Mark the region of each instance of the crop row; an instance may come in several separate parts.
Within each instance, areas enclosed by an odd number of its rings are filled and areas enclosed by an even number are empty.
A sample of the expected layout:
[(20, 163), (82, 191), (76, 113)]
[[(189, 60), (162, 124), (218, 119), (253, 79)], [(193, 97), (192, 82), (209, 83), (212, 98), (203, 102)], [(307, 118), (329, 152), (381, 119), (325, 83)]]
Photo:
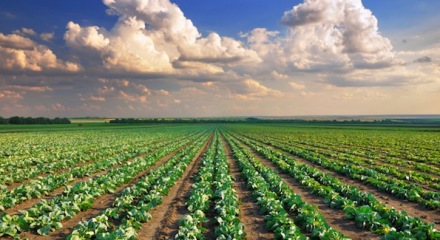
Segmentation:
[[(25, 169), (52, 162), (67, 159), (74, 159), (80, 157), (84, 154), (89, 154), (93, 156), (93, 153), (101, 151), (105, 149), (112, 149), (116, 147), (127, 145), (136, 144), (145, 137), (145, 130), (137, 132), (129, 130), (125, 131), (126, 137), (122, 143), (120, 140), (120, 136), (116, 130), (97, 131), (90, 130), (88, 131), (64, 131), (28, 133), (2, 133), (4, 139), (0, 140), (2, 144), (1, 148), (5, 154), (0, 160), (0, 165), (2, 169)], [(172, 134), (174, 133), (161, 130), (154, 131), (148, 130), (153, 135)]]
[(355, 161), (346, 161), (334, 158), (330, 159), (321, 154), (301, 149), (291, 145), (261, 138), (251, 137), (252, 139), (264, 142), (264, 143), (272, 145), (280, 149), (284, 150), (309, 161), (322, 166), (327, 169), (340, 173), (354, 179), (362, 181), (382, 191), (388, 192), (400, 198), (419, 203), (427, 208), (434, 209), (440, 208), (440, 193), (435, 191), (424, 191), (422, 187), (407, 183), (402, 180), (391, 178), (387, 175), (374, 170), (374, 165), (370, 168), (359, 164)]
[(347, 218), (354, 220), (358, 227), (369, 229), (379, 234), (384, 235), (384, 239), (400, 239), (406, 237), (413, 237), (417, 239), (438, 239), (440, 233), (435, 230), (432, 224), (424, 223), (421, 219), (408, 216), (405, 212), (399, 212), (381, 203), (370, 194), (364, 193), (356, 187), (345, 184), (338, 179), (329, 174), (325, 174), (313, 167), (296, 162), (295, 159), (289, 157), (277, 151), (251, 140), (240, 137), (236, 138), (242, 141), (267, 159), (274, 162), (280, 169), (287, 173), (302, 185), (306, 187), (314, 194), (323, 197), (325, 202), (332, 208), (343, 210)]
[[(391, 175), (403, 181), (416, 183), (423, 184), (436, 189), (440, 189), (440, 178), (424, 173), (426, 172), (431, 173), (438, 174), (440, 169), (434, 166), (421, 163), (415, 163), (416, 169), (414, 170), (406, 169), (399, 167), (394, 166), (397, 165), (404, 165), (403, 163), (409, 162), (404, 160), (390, 162), (385, 165), (381, 162), (387, 162), (379, 156), (370, 156), (367, 158), (361, 158), (352, 156), (352, 155), (343, 153), (335, 154), (333, 150), (312, 149), (295, 146), (297, 148), (301, 150), (307, 151), (313, 154), (320, 154), (326, 157), (334, 158), (344, 162), (346, 162), (362, 166), (367, 166), (372, 169), (380, 173)], [(272, 142), (281, 142), (278, 140), (273, 140), (272, 138)]]
[(201, 147), (206, 141), (207, 136), (199, 139), (191, 145), (181, 150), (174, 156), (165, 163), (142, 178), (134, 185), (123, 190), (120, 196), (118, 196), (114, 202), (112, 207), (105, 209), (101, 214), (79, 224), (66, 239), (90, 239), (94, 238), (101, 239), (134, 239), (137, 233), (137, 230), (141, 228), (142, 224), (151, 219), (151, 215), (149, 211), (162, 203), (162, 197), (168, 194), (169, 191), (182, 176), (185, 170)]
[(238, 206), (239, 202), (238, 198), (233, 189), (233, 179), (229, 172), (229, 167), (224, 149), (218, 135), (217, 131), (214, 140), (211, 144), (202, 162), (197, 175), (196, 181), (193, 185), (190, 196), (186, 204), (189, 214), (185, 215), (179, 222), (179, 229), (175, 239), (204, 239), (202, 222), (213, 221), (205, 216), (211, 211), (210, 206), (213, 206), (215, 217), (214, 216), (216, 226), (214, 232), (217, 239), (242, 239), (245, 237), (244, 226), (240, 221), (238, 217), (240, 213)]
[(213, 195), (212, 184), (214, 180), (214, 174), (215, 168), (214, 164), (215, 152), (215, 142), (217, 139), (216, 137), (211, 143), (208, 148), (198, 169), (198, 173), (195, 177), (195, 182), (192, 187), (191, 192), (186, 204), (189, 214), (186, 215), (179, 220), (179, 230), (174, 239), (203, 239), (203, 233), (204, 229), (201, 224), (208, 221), (206, 214), (209, 210)]
[[(305, 144), (300, 141), (288, 140), (282, 140), (282, 138), (278, 138), (277, 140), (287, 142), (292, 145), (296, 145), (299, 147), (304, 146), (304, 149), (311, 151), (316, 151), (327, 154), (332, 157), (341, 155), (354, 158), (359, 157), (365, 161), (365, 164), (375, 164), (384, 163), (388, 165), (383, 167), (395, 166), (399, 166), (399, 171), (404, 170), (406, 179), (407, 178), (418, 180), (420, 179), (421, 184), (424, 181), (434, 181), (433, 177), (427, 174), (439, 175), (440, 167), (434, 166), (435, 161), (410, 161), (395, 157), (391, 156), (385, 156), (376, 152), (369, 150), (368, 152), (355, 150), (351, 148), (345, 148), (340, 146), (330, 145), (326, 142), (313, 143), (309, 143)], [(411, 170), (406, 172), (406, 169)], [(412, 174), (408, 174), (409, 171)]]
[(72, 168), (60, 173), (51, 174), (31, 181), (25, 184), (23, 184), (9, 191), (5, 190), (0, 192), (0, 210), (4, 210), (24, 201), (29, 199), (42, 197), (41, 196), (49, 193), (54, 190), (71, 182), (76, 178), (84, 177), (103, 170), (111, 168), (124, 163), (136, 156), (149, 153), (157, 150), (172, 143), (173, 141), (168, 140), (166, 141), (160, 141), (145, 147), (134, 148), (129, 152), (125, 152), (116, 155), (109, 158), (105, 158), (87, 165)]
[[(127, 153), (132, 154), (138, 154), (142, 148), (150, 147), (151, 144), (157, 144), (158, 142), (162, 142), (171, 137), (170, 135), (160, 136), (156, 136), (149, 139), (145, 139), (135, 142), (133, 141), (115, 145), (110, 148), (104, 148), (85, 154), (79, 154), (75, 157), (61, 160), (53, 159), (49, 162), (43, 161), (36, 163), (34, 167), (27, 166), (26, 168), (17, 168), (13, 165), (9, 166), (5, 170), (4, 174), (0, 175), (0, 183), (6, 183), (6, 184), (14, 182), (19, 183), (27, 179), (33, 178), (43, 173), (53, 173), (58, 170), (61, 169), (71, 168), (76, 166), (81, 163), (86, 163), (95, 162), (113, 157), (119, 154)], [(42, 160), (41, 159), (32, 159), (36, 161)], [(175, 138), (182, 136), (173, 136)]]
[(265, 166), (251, 154), (237, 141), (227, 135), (226, 140), (231, 147), (235, 158), (238, 162), (240, 170), (247, 181), (247, 185), (251, 188), (259, 206), (261, 211), (266, 214), (265, 219), (268, 228), (274, 232), (277, 239), (307, 239), (305, 234), (310, 234), (312, 238), (333, 239), (349, 239), (341, 233), (330, 227), (324, 217), (312, 206), (302, 200), (300, 195), (295, 193), (281, 178), (276, 171), (272, 170)]
[(326, 127), (310, 128), (302, 126), (278, 126), (267, 126), (263, 128), (259, 128), (254, 126), (247, 126), (233, 127), (234, 131), (244, 131), (249, 132), (257, 129), (259, 133), (269, 137), (274, 136), (279, 140), (293, 144), (299, 143), (305, 145), (332, 149), (330, 150), (345, 152), (354, 155), (360, 155), (368, 157), (373, 156), (379, 157), (383, 160), (388, 160), (393, 161), (398, 160), (406, 162), (415, 162), (414, 165), (418, 163), (424, 163), (428, 165), (436, 165), (440, 168), (440, 149), (437, 147), (439, 143), (437, 133), (425, 131), (417, 131), (408, 129), (372, 128), (371, 127), (365, 128), (357, 127), (353, 129), (349, 127), (341, 128)]
[[(353, 154), (345, 152), (338, 152), (334, 149), (321, 148), (317, 149), (317, 148), (290, 143), (290, 145), (295, 145), (297, 148), (311, 152), (321, 154), (327, 157), (339, 159), (339, 160), (359, 164), (363, 166), (368, 166), (379, 172), (397, 177), (399, 179), (409, 182), (413, 182), (423, 184), (440, 190), (440, 178), (429, 174), (438, 174), (440, 168), (429, 164), (417, 163), (401, 160), (390, 160), (381, 156), (377, 155), (359, 156), (359, 154)], [(272, 137), (271, 141), (281, 142), (279, 139), (275, 141)], [(403, 166), (403, 168), (398, 166)]]
[[(27, 133), (14, 133), (2, 134), (0, 141), (2, 144), (1, 148), (6, 148), (5, 151), (9, 148), (26, 152), (19, 156), (13, 155), (2, 159), (0, 163), (0, 190), (9, 189), (5, 184), (17, 183), (43, 175), (48, 175), (45, 173), (53, 173), (79, 164), (83, 165), (119, 154), (126, 152), (135, 152), (137, 148), (144, 146), (149, 141), (157, 141), (161, 139), (174, 138), (182, 135), (194, 133), (193, 129), (187, 127), (178, 129), (159, 129), (155, 130), (149, 129), (124, 130), (124, 134), (122, 137), (119, 131), (114, 130), (94, 131), (42, 132), (37, 136)], [(3, 141), (8, 138), (10, 141)]]
[(21, 232), (32, 230), (36, 230), (40, 234), (48, 234), (51, 230), (61, 228), (63, 220), (71, 218), (79, 212), (84, 211), (91, 207), (95, 199), (100, 196), (107, 193), (114, 193), (116, 188), (131, 181), (135, 176), (151, 167), (161, 158), (169, 154), (187, 143), (188, 140), (171, 143), (153, 152), (142, 158), (136, 158), (132, 161), (116, 169), (112, 169), (105, 174), (92, 178), (85, 182), (78, 182), (73, 187), (67, 186), (61, 195), (56, 196), (48, 201), (42, 200), (29, 209), (22, 211), (17, 215), (11, 215), (4, 213), (0, 216), (0, 236), (4, 234), (14, 236)]

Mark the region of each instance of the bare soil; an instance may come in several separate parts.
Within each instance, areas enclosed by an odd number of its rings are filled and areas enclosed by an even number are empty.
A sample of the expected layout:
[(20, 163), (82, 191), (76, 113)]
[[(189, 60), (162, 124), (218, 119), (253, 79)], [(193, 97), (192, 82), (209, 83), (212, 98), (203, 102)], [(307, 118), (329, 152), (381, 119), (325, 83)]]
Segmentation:
[(178, 232), (178, 222), (181, 217), (188, 213), (185, 204), (187, 198), (193, 181), (193, 178), (197, 171), (200, 163), (203, 158), (203, 153), (205, 153), (212, 139), (212, 134), (209, 139), (194, 157), (192, 161), (187, 167), (182, 176), (170, 190), (168, 195), (163, 197), (163, 203), (150, 211), (152, 218), (148, 222), (143, 224), (141, 229), (138, 232), (137, 239), (171, 239)]
[(21, 203), (16, 205), (10, 209), (6, 209), (7, 214), (17, 214), (19, 210), (27, 209), (31, 207), (35, 204), (39, 202), (43, 199), (49, 200), (63, 193), (63, 192), (67, 185), (73, 186), (74, 185), (79, 182), (85, 182), (99, 175), (103, 175), (105, 174), (112, 169), (116, 169), (121, 167), (121, 166), (133, 161), (136, 158), (141, 158), (147, 155), (148, 154), (143, 154), (130, 159), (129, 159), (125, 162), (121, 164), (115, 165), (110, 169), (102, 170), (81, 178), (76, 178), (75, 180), (64, 186), (57, 188), (48, 194), (44, 195), (40, 198), (38, 198), (30, 199)]
[[(15, 182), (8, 185), (7, 190), (10, 191), (20, 186), (21, 185), (26, 184), (33, 180), (35, 180), (41, 177), (42, 178), (52, 174), (59, 174), (67, 170), (65, 169), (67, 168), (61, 168), (51, 172), (45, 172), (38, 174), (34, 177), (29, 178), (24, 180), (21, 182)], [(73, 166), (69, 168), (77, 167), (81, 167), (86, 165), (91, 164), (95, 161), (93, 160), (87, 160), (89, 161), (80, 162), (74, 166)]]
[[(110, 168), (96, 172), (88, 176), (85, 176), (80, 178), (76, 178), (71, 182), (65, 185), (60, 187), (53, 190), (49, 193), (45, 195), (44, 196), (43, 194), (41, 198), (30, 199), (18, 204), (11, 208), (6, 210), (5, 212), (9, 214), (17, 214), (19, 210), (22, 210), (27, 209), (31, 207), (43, 199), (49, 200), (59, 195), (64, 191), (65, 187), (69, 185), (72, 186), (77, 183), (80, 182), (84, 182), (101, 175), (105, 174), (112, 169), (116, 169), (121, 167), (121, 166), (131, 162), (136, 158), (141, 158), (156, 151), (159, 149), (155, 149), (150, 152), (145, 154), (142, 154), (135, 157), (129, 159), (120, 164), (115, 165)], [(182, 146), (179, 150), (183, 148)]]
[(282, 178), (295, 193), (300, 194), (302, 199), (306, 202), (311, 205), (315, 205), (320, 213), (321, 213), (331, 227), (352, 239), (362, 240), (373, 239), (381, 239), (378, 235), (370, 231), (358, 228), (353, 220), (345, 219), (345, 214), (341, 210), (335, 209), (330, 208), (324, 201), (321, 197), (313, 195), (309, 190), (301, 185), (292, 178), (289, 174), (285, 173), (277, 166), (272, 162), (266, 159), (258, 153), (252, 149), (245, 145), (244, 145), (258, 160), (266, 166), (278, 172), (280, 177)]
[(234, 184), (234, 188), (238, 197), (240, 201), (239, 207), (240, 213), (240, 221), (244, 224), (244, 228), (246, 233), (246, 239), (250, 240), (253, 239), (265, 240), (274, 239), (274, 234), (266, 229), (265, 225), (264, 218), (259, 212), (259, 207), (254, 201), (251, 191), (246, 187), (246, 183), (244, 178), (240, 175), (240, 171), (237, 163), (233, 156), (232, 152), (229, 145), (225, 141), (223, 137), (222, 139), (223, 145), (227, 156), (230, 167), (230, 171), (231, 175), (235, 178)]
[[(396, 167), (400, 169), (402, 169), (406, 171), (420, 171), (416, 169), (409, 167), (399, 165), (395, 165), (391, 164), (379, 159), (375, 159), (374, 161), (378, 162), (380, 165)], [(327, 154), (332, 151), (333, 150), (331, 150), (327, 148), (299, 143), (298, 145), (300, 145), (302, 149), (303, 148), (311, 148), (316, 149), (320, 151), (329, 157)], [(429, 191), (436, 191), (438, 190), (424, 184), (418, 183), (414, 181), (408, 180), (403, 180), (406, 182), (410, 184), (415, 184), (413, 185), (419, 186)], [(349, 155), (353, 155), (360, 158), (364, 160), (368, 160), (368, 158), (360, 154), (350, 154), (345, 152), (341, 150), (334, 150), (337, 152), (344, 153), (342, 154)], [(435, 174), (427, 173), (423, 173), (425, 174), (438, 179), (439, 173)], [(368, 163), (363, 163), (360, 165), (364, 166), (368, 165)], [(426, 164), (423, 163), (425, 166)]]
[(440, 229), (440, 210), (430, 210), (423, 207), (416, 203), (400, 199), (386, 192), (383, 192), (371, 186), (365, 184), (361, 181), (352, 179), (351, 178), (333, 171), (327, 169), (320, 165), (311, 162), (296, 156), (290, 153), (276, 147), (261, 142), (259, 143), (263, 144), (268, 147), (278, 151), (288, 156), (293, 158), (300, 163), (302, 163), (316, 168), (325, 173), (331, 174), (333, 176), (339, 179), (341, 182), (358, 187), (362, 191), (370, 193), (377, 199), (391, 208), (392, 207), (399, 211), (404, 211), (411, 216), (420, 218), (425, 221), (430, 223), (434, 223), (436, 229)]
[[(23, 184), (26, 184), (31, 181), (37, 179), (41, 177), (45, 177), (48, 175), (54, 174), (58, 174), (63, 172), (67, 169), (77, 167), (81, 167), (86, 165), (91, 164), (97, 160), (92, 159), (88, 158), (90, 159), (84, 160), (79, 162), (73, 166), (69, 167), (64, 167), (53, 170), (55, 171), (49, 172), (41, 172), (35, 176), (24, 180), (20, 182), (16, 182), (12, 183), (7, 186), (7, 190), (9, 191)], [(116, 155), (121, 153), (123, 151), (118, 151), (120, 152), (115, 153), (111, 156), (106, 156), (106, 158), (109, 158)], [(63, 159), (59, 159), (59, 160), (54, 161), (51, 163), (56, 162), (63, 161)], [(96, 151), (90, 151), (89, 154), (90, 154)], [(34, 163), (33, 166), (35, 166)]]
[(19, 235), (22, 237), (26, 237), (30, 239), (40, 240), (41, 239), (65, 239), (70, 232), (77, 226), (79, 222), (88, 220), (98, 215), (107, 208), (111, 207), (114, 201), (121, 193), (124, 189), (128, 187), (133, 185), (146, 175), (163, 164), (176, 154), (179, 150), (185, 147), (185, 145), (177, 150), (162, 158), (156, 162), (154, 166), (140, 173), (135, 177), (128, 183), (121, 186), (117, 188), (115, 193), (111, 194), (105, 194), (95, 199), (94, 203), (91, 208), (86, 211), (79, 213), (72, 218), (63, 222), (63, 228), (52, 232), (46, 236), (41, 236), (36, 233), (32, 232), (26, 232)]

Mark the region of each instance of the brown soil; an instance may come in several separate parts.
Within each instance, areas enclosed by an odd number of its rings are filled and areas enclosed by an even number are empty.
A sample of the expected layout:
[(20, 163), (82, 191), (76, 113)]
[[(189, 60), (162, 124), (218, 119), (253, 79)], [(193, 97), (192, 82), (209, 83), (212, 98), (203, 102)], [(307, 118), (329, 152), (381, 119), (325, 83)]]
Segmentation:
[[(64, 190), (66, 186), (62, 186), (52, 191), (48, 195), (44, 195), (40, 198), (38, 198), (30, 199), (21, 203), (16, 205), (10, 209), (6, 209), (7, 214), (17, 214), (19, 210), (27, 209), (31, 207), (35, 204), (39, 202), (43, 199), (49, 200), (63, 193)], [(105, 174), (112, 169), (116, 169), (121, 167), (123, 165), (133, 161), (136, 158), (141, 158), (147, 155), (148, 154), (144, 154), (137, 156), (134, 158), (129, 159), (125, 162), (121, 164), (115, 165), (109, 169), (99, 171), (94, 173), (89, 176), (86, 176), (81, 178), (77, 178), (73, 181), (66, 185), (74, 186), (73, 185), (79, 182), (85, 182), (99, 175), (101, 175)]]
[(366, 240), (367, 239), (381, 239), (378, 235), (370, 231), (358, 228), (356, 226), (354, 221), (344, 218), (345, 214), (339, 210), (330, 208), (324, 201), (321, 197), (313, 195), (309, 190), (301, 185), (292, 178), (289, 174), (285, 173), (278, 167), (272, 162), (266, 159), (258, 153), (253, 150), (245, 145), (248, 150), (262, 163), (267, 167), (274, 170), (278, 172), (280, 176), (296, 194), (300, 194), (302, 199), (308, 204), (317, 206), (319, 211), (327, 221), (331, 227), (352, 239)]
[(234, 184), (234, 188), (238, 197), (240, 202), (239, 206), (240, 214), (240, 221), (244, 224), (244, 228), (246, 233), (246, 239), (254, 239), (265, 240), (274, 239), (274, 234), (266, 229), (265, 226), (264, 218), (259, 212), (259, 208), (257, 204), (253, 201), (252, 193), (246, 186), (245, 178), (244, 180), (240, 175), (240, 171), (237, 162), (234, 160), (232, 152), (229, 145), (225, 143), (224, 137), (222, 139), (223, 143), (230, 167), (231, 174), (235, 179)]
[[(400, 154), (396, 155), (390, 155), (388, 151), (388, 148), (383, 146), (370, 146), (366, 147), (353, 144), (344, 144), (343, 148), (345, 149), (349, 149), (352, 147), (359, 149), (362, 151), (367, 151), (374, 150), (374, 153), (378, 154), (384, 157), (394, 157), (400, 159), (404, 161), (412, 162), (417, 164), (420, 163), (424, 164), (428, 164), (428, 162), (419, 160), (409, 159), (402, 155), (402, 151)], [(322, 147), (306, 144), (303, 142), (298, 141), (294, 141), (296, 145), (297, 144), (300, 144), (308, 146), (319, 147), (317, 148), (329, 149), (326, 147)], [(435, 166), (440, 167), (440, 163), (429, 163), (434, 165)], [(434, 149), (424, 148), (420, 148), (422, 149), (430, 151), (434, 151)], [(333, 145), (329, 144), (326, 144), (326, 146), (330, 147)], [(365, 156), (361, 154), (356, 154), (354, 155), (361, 156)], [(344, 151), (340, 151), (338, 152), (342, 152)]]
[(212, 134), (210, 138), (194, 157), (192, 162), (188, 165), (182, 176), (170, 190), (168, 195), (163, 197), (163, 203), (150, 211), (152, 216), (151, 220), (143, 224), (141, 229), (138, 232), (137, 239), (170, 239), (178, 232), (178, 222), (181, 217), (188, 213), (185, 204), (187, 198), (193, 181), (192, 179), (198, 169), (200, 163), (203, 158), (202, 154), (206, 152), (207, 148), (212, 140)]
[[(44, 195), (40, 198), (36, 198), (27, 200), (19, 204), (18, 204), (11, 208), (6, 210), (5, 212), (9, 214), (17, 214), (19, 210), (27, 209), (31, 207), (43, 199), (49, 200), (61, 194), (64, 190), (66, 186), (62, 186), (56, 189), (55, 189), (48, 194)], [(108, 169), (102, 170), (94, 173), (88, 176), (85, 176), (81, 178), (75, 178), (75, 180), (65, 185), (69, 185), (72, 186), (75, 184), (79, 182), (84, 182), (99, 175), (101, 175), (105, 174), (112, 169), (116, 169), (126, 164), (131, 162), (136, 158), (141, 158), (146, 156), (146, 155), (156, 151), (159, 149), (154, 149), (154, 150), (148, 153), (139, 155), (133, 158), (131, 158), (121, 164), (119, 164), (115, 165)], [(179, 150), (183, 148), (182, 146)]]
[(273, 146), (262, 143), (260, 143), (268, 147), (278, 151), (290, 157), (294, 158), (297, 162), (305, 164), (316, 168), (325, 173), (331, 174), (333, 176), (339, 179), (341, 182), (358, 187), (362, 191), (370, 193), (377, 199), (391, 208), (392, 207), (399, 211), (404, 211), (411, 216), (420, 218), (427, 222), (434, 223), (436, 229), (440, 229), (440, 210), (432, 210), (426, 209), (416, 203), (400, 199), (386, 192), (379, 191), (379, 190), (371, 186), (366, 185), (361, 181), (352, 179), (344, 175), (328, 170), (323, 167), (319, 165), (298, 157), (290, 153)]
[[(7, 214), (18, 214), (20, 210), (28, 209), (43, 199), (49, 200), (63, 193), (64, 190), (66, 186), (62, 186), (54, 190), (48, 194), (43, 196), (39, 198), (30, 199), (21, 203), (16, 205), (10, 209), (6, 209)], [(71, 182), (67, 185), (69, 185), (73, 186), (75, 183), (80, 182), (88, 181), (89, 179), (97, 176), (103, 174), (104, 174), (108, 171), (100, 171), (89, 176), (81, 178), (77, 178), (72, 182)], [(114, 167), (117, 168), (121, 166), (119, 165)]]
[(162, 158), (155, 163), (155, 165), (144, 171), (140, 173), (128, 183), (121, 186), (117, 188), (115, 193), (111, 194), (105, 194), (95, 199), (94, 203), (91, 208), (86, 211), (79, 213), (72, 218), (63, 222), (63, 228), (52, 232), (46, 236), (41, 236), (33, 232), (26, 232), (19, 235), (22, 237), (26, 237), (30, 239), (40, 240), (41, 239), (65, 239), (70, 232), (77, 226), (79, 222), (88, 220), (98, 215), (107, 208), (111, 207), (116, 197), (120, 195), (123, 190), (128, 187), (133, 185), (146, 175), (163, 164), (176, 154), (179, 150), (185, 147), (185, 145), (177, 150)]
[[(21, 182), (15, 182), (8, 185), (7, 190), (10, 191), (20, 186), (21, 185), (26, 184), (33, 180), (35, 180), (41, 177), (42, 178), (52, 174), (59, 174), (65, 171), (67, 169), (65, 168), (61, 168), (51, 172), (47, 172), (38, 174), (34, 177), (26, 179)], [(92, 164), (94, 160), (87, 160), (89, 161), (81, 162), (79, 163), (74, 166), (67, 168), (81, 167), (85, 165)]]
[[(91, 159), (87, 159), (89, 160), (82, 161), (73, 166), (65, 168), (59, 168), (52, 172), (46, 172), (38, 174), (34, 177), (26, 179), (21, 182), (14, 182), (7, 186), (7, 190), (10, 191), (17, 187), (21, 185), (26, 184), (33, 180), (43, 177), (43, 178), (49, 175), (59, 174), (63, 172), (67, 169), (85, 166), (86, 165), (92, 164), (97, 160)], [(122, 153), (125, 150), (121, 150), (115, 153), (111, 155), (112, 156), (108, 155), (102, 158), (110, 158)], [(145, 148), (146, 145), (141, 146)], [(141, 155), (139, 156), (144, 156), (145, 154)], [(130, 159), (131, 160), (134, 158)], [(111, 167), (114, 168), (116, 167)]]
[[(378, 164), (386, 166), (396, 167), (403, 170), (408, 171), (419, 171), (417, 169), (405, 166), (391, 164), (379, 159), (374, 159), (374, 161), (378, 162)], [(322, 147), (300, 143), (295, 143), (302, 146), (299, 147), (302, 148), (310, 148), (315, 149), (323, 151), (324, 155), (332, 151), (332, 150)], [(429, 191), (437, 191), (437, 190), (431, 187), (424, 184), (409, 180), (404, 180), (405, 182), (419, 186)], [(360, 158), (364, 160), (368, 160), (368, 158), (360, 154), (353, 154), (347, 153), (341, 150), (334, 150), (336, 151), (349, 156), (352, 155)], [(425, 174), (435, 178), (438, 178), (439, 174), (433, 173), (423, 173)], [(360, 165), (364, 166), (369, 165), (368, 163), (363, 163)], [(425, 165), (427, 164), (422, 164)]]

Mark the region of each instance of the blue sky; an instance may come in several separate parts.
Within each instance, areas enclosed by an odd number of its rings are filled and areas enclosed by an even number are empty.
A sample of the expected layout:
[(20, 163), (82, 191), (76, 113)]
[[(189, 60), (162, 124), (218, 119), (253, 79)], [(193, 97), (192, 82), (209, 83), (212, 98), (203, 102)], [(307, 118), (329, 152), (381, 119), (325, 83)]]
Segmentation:
[[(174, 2), (182, 9), (186, 16), (196, 23), (202, 32), (215, 31), (228, 36), (237, 36), (239, 32), (248, 31), (256, 27), (265, 27), (271, 29), (281, 29), (279, 19), (283, 12), (302, 2), (298, 0), (294, 1), (282, 0), (277, 1), (257, 0), (243, 0), (237, 1), (233, 0), (215, 1), (193, 0), (179, 0)], [(1, 32), (9, 32), (25, 26), (40, 31), (55, 31), (63, 35), (66, 22), (73, 20), (84, 25), (97, 25), (111, 28), (115, 21), (115, 17), (108, 16), (105, 12), (107, 8), (100, 0), (88, 1), (84, 0), (72, 1), (40, 0), (38, 4), (23, 0), (2, 0), (0, 4), (2, 25), (0, 27)], [(364, 0), (363, 3), (366, 8), (370, 9), (379, 20), (380, 31), (392, 32), (401, 30), (403, 28), (419, 27), (439, 19), (440, 2), (433, 0), (426, 1), (398, 0), (379, 1), (375, 0)]]
[[(77, 116), (94, 115), (114, 117), (129, 116), (139, 117), (182, 116), (288, 115), (440, 113), (440, 109), (431, 103), (440, 100), (439, 64), (440, 46), (440, 1), (432, 0), (419, 1), (403, 0), (352, 0), (295, 1), (231, 0), (218, 1), (186, 0), (159, 0), (49, 1), (2, 0), (0, 4), (0, 57), (5, 60), (0, 61), (0, 116), (24, 115), (41, 116)], [(118, 14), (109, 14), (110, 8)]]

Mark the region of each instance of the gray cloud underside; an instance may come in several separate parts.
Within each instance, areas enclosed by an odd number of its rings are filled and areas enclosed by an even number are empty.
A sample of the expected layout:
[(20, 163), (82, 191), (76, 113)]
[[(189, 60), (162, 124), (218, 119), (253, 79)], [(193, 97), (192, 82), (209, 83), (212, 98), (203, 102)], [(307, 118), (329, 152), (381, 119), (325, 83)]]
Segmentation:
[[(282, 112), (284, 107), (303, 98), (322, 97), (323, 103), (318, 98), (316, 105), (325, 104), (327, 91), (335, 95), (346, 89), (384, 87), (384, 91), (412, 86), (435, 88), (440, 74), (435, 65), (438, 61), (440, 51), (428, 51), (423, 53), (399, 53), (394, 51), (389, 39), (379, 32), (377, 19), (372, 12), (363, 6), (361, 0), (307, 0), (287, 11), (280, 18), (287, 31), (279, 32), (261, 28), (256, 28), (237, 39), (222, 36), (213, 32), (204, 37), (178, 6), (167, 0), (103, 0), (111, 13), (119, 18), (110, 30), (100, 26), (85, 26), (72, 22), (67, 23), (64, 38), (67, 48), (65, 56), (46, 46), (53, 36), (49, 33), (38, 33), (31, 29), (22, 28), (9, 34), (0, 33), (0, 106), (3, 112), (21, 111), (24, 115), (36, 110), (46, 113), (53, 111), (80, 113), (101, 112), (106, 115), (115, 111), (119, 114), (161, 113), (161, 109), (168, 109), (169, 113), (191, 111), (215, 115), (218, 107), (224, 113), (258, 112), (259, 107), (267, 107), (269, 113), (279, 105), (278, 111)], [(337, 99), (345, 99), (351, 95), (345, 93)], [(380, 92), (370, 96), (386, 96)], [(33, 104), (35, 96), (39, 102)]]

